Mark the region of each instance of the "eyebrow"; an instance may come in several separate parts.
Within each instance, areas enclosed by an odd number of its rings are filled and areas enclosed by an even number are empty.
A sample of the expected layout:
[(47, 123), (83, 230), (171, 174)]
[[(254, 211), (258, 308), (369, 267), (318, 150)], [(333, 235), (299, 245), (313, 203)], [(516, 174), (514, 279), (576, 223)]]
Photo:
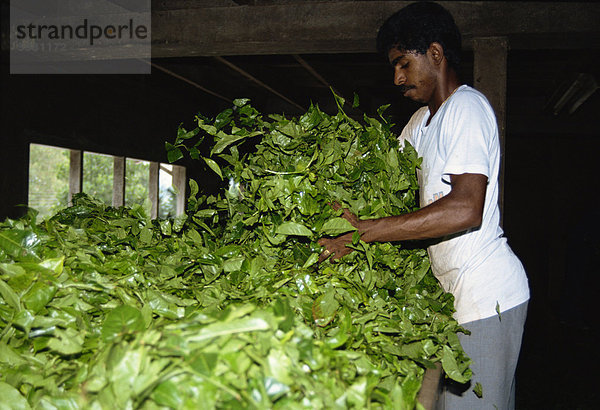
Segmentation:
[(393, 66), (397, 65), (402, 59), (406, 58), (406, 56), (407, 55), (403, 54), (397, 57), (389, 63)]

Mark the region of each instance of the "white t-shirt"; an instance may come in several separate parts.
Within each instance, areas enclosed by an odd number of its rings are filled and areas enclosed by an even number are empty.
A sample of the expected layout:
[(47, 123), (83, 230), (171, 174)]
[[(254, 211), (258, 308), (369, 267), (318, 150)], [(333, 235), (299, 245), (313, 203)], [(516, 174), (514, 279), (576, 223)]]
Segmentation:
[(466, 85), (462, 85), (445, 101), (427, 125), (429, 110), (427, 106), (420, 108), (412, 117), (402, 132), (400, 139), (410, 141), (423, 161), (418, 174), (421, 206), (425, 206), (448, 194), (451, 190), (450, 175), (468, 173), (482, 174), (488, 177), (488, 181), (482, 223), (480, 227), (449, 236), (428, 248), (433, 272), (445, 290), (455, 296), (455, 318), (460, 324), (491, 317), (497, 314), (496, 306), (503, 312), (529, 300), (528, 281), (522, 264), (509, 247), (499, 225), (500, 215), (498, 204), (498, 178), (500, 159), (499, 137), (495, 116), (489, 103), (483, 94)]

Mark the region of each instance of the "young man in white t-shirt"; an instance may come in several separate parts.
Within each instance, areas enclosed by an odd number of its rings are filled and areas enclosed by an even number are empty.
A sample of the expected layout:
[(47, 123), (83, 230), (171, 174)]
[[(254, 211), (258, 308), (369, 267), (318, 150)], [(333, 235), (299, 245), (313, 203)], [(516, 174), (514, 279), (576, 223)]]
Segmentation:
[[(529, 297), (527, 278), (522, 265), (507, 244), (499, 225), (498, 180), (500, 151), (497, 124), (492, 108), (485, 97), (474, 89), (461, 83), (456, 72), (461, 48), (460, 34), (450, 13), (437, 3), (417, 2), (404, 8), (390, 17), (381, 27), (378, 36), (378, 49), (387, 56), (394, 69), (394, 82), (404, 96), (424, 104), (413, 116), (401, 134), (401, 140), (411, 143), (423, 159), (418, 175), (421, 209), (407, 214), (371, 220), (359, 220), (347, 211), (343, 214), (359, 231), (364, 242), (401, 241), (437, 238), (436, 244), (428, 248), (433, 272), (444, 288), (455, 296), (455, 317), (472, 335), (459, 335), (465, 352), (472, 358), (473, 379), (470, 385), (446, 384), (438, 405), (438, 409), (514, 409), (514, 376), (519, 353)], [(351, 242), (351, 233), (337, 238), (319, 240), (325, 248), (320, 258), (339, 258), (352, 251), (346, 245)], [(477, 381), (483, 386), (483, 397), (479, 398), (472, 390)]]

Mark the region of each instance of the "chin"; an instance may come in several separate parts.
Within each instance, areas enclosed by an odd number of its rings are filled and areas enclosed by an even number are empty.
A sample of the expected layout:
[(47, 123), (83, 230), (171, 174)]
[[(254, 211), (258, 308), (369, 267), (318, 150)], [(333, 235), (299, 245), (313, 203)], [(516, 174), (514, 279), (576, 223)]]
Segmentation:
[(415, 90), (408, 90), (403, 96), (413, 101), (420, 103), (426, 103), (426, 101), (420, 96), (410, 92), (414, 91)]

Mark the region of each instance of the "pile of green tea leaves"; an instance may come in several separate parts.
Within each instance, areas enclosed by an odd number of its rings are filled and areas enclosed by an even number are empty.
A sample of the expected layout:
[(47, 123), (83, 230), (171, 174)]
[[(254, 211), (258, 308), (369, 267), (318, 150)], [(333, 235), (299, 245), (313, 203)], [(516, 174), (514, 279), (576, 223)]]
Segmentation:
[(401, 151), (387, 121), (365, 117), (361, 124), (347, 116), (338, 97), (339, 113), (331, 116), (313, 106), (298, 119), (277, 115), (263, 116), (245, 100), (236, 100), (233, 107), (210, 119), (197, 115), (194, 130), (179, 129), (176, 140), (166, 146), (173, 162), (187, 153), (223, 180), (223, 191), (214, 195), (201, 194), (197, 182), (191, 181), (187, 213), (173, 220), (149, 220), (138, 207), (114, 209), (82, 194), (75, 197), (72, 205), (44, 222), (36, 221), (35, 213), (0, 224), (0, 397), (7, 408), (77, 409), (244, 408), (318, 409), (323, 408), (419, 408), (416, 398), (425, 370), (440, 362), (447, 376), (460, 382), (470, 379), (469, 360), (463, 353), (456, 335), (461, 329), (452, 318), (453, 300), (432, 276), (425, 250), (389, 243), (365, 244), (355, 233), (352, 253), (337, 261), (317, 262), (321, 249), (316, 240), (354, 230), (329, 204), (337, 203), (365, 219), (415, 210), (415, 170), (420, 162), (411, 146)]

